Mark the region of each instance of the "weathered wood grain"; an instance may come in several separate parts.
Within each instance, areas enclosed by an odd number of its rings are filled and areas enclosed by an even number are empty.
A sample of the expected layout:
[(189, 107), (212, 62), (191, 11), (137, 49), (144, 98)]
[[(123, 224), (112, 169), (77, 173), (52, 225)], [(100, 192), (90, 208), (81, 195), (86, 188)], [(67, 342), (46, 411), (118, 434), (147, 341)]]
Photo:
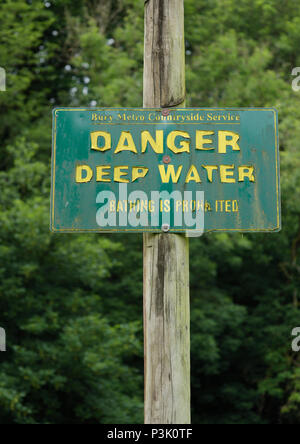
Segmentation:
[(146, 235), (144, 239), (144, 287), (145, 375), (145, 424), (190, 424), (190, 327), (189, 292), (189, 256), (188, 239), (182, 236), (161, 234), (162, 235)]
[(184, 0), (148, 0), (145, 4), (145, 23), (144, 82), (144, 107), (159, 107), (163, 108), (184, 106), (186, 92), (185, 87), (185, 53), (184, 30)]
[[(172, 234), (144, 234), (144, 336), (145, 358), (145, 424), (190, 424), (190, 318), (189, 295), (189, 241), (184, 236)], [(144, 107), (153, 108), (184, 107), (185, 101), (184, 1), (185, 0), (147, 0), (145, 4), (145, 50), (144, 73)]]

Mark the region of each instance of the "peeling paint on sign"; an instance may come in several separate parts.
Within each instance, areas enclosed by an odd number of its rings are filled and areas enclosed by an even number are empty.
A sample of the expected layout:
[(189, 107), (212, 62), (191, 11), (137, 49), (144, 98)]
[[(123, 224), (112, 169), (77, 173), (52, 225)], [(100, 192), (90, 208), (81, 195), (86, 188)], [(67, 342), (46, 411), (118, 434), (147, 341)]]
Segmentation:
[[(275, 232), (281, 230), (280, 179), (278, 134), (278, 119), (276, 110), (270, 108), (230, 109), (170, 109), (168, 113), (153, 109), (87, 109), (59, 108), (53, 111), (52, 189), (51, 194), (51, 231), (56, 232), (116, 232), (120, 231), (139, 232), (160, 232), (168, 212), (170, 232), (181, 232), (193, 229), (190, 216), (202, 211), (204, 219), (204, 231)], [(160, 198), (159, 193), (169, 193), (165, 199)], [(153, 193), (158, 193), (158, 200), (153, 199)], [(177, 212), (182, 213), (183, 217), (176, 217)], [(131, 196), (135, 196), (135, 201), (130, 201)]]

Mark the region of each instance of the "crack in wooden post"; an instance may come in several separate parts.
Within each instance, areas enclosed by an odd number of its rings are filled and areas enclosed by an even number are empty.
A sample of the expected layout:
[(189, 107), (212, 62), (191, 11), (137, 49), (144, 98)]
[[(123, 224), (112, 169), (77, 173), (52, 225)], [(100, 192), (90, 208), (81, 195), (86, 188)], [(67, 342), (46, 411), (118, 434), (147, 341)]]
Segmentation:
[[(170, 234), (144, 234), (144, 339), (145, 361), (145, 424), (189, 424), (191, 420), (190, 415), (190, 317), (189, 294), (189, 243), (187, 238), (182, 235)], [(172, 108), (185, 105), (185, 54), (184, 31), (184, 0), (145, 0), (145, 43), (144, 66), (144, 108)]]

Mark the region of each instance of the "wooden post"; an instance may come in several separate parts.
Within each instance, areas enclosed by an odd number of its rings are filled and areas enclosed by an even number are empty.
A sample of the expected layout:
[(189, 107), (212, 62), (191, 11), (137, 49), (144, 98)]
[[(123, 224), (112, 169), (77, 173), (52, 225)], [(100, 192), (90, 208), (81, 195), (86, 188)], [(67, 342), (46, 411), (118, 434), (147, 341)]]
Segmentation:
[[(182, 235), (168, 234), (144, 234), (144, 337), (145, 359), (145, 424), (190, 424), (190, 319), (189, 296), (189, 246), (188, 239)], [(144, 72), (144, 108), (185, 107), (185, 55), (184, 32), (184, 0), (146, 0), (145, 5), (145, 49)]]

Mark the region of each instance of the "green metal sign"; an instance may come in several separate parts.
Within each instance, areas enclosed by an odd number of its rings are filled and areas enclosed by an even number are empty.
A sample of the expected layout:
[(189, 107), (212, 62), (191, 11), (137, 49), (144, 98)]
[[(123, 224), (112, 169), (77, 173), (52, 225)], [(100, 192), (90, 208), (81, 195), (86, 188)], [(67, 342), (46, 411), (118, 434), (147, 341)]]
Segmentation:
[(158, 232), (162, 231), (196, 233), (214, 231), (262, 232), (279, 231), (281, 227), (279, 157), (277, 112), (273, 109), (174, 109), (168, 110), (146, 109), (85, 109), (57, 108), (53, 112), (52, 187), (51, 196), (51, 231), (56, 232)]

